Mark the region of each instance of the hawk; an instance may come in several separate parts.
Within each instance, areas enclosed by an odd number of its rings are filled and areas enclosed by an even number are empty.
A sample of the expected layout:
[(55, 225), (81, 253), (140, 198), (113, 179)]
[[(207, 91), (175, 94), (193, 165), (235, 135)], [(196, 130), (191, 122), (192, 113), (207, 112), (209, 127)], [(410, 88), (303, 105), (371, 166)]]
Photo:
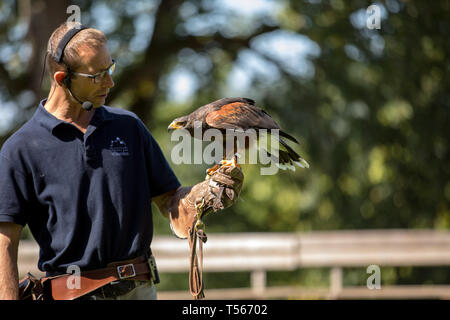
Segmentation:
[[(278, 129), (278, 156), (269, 152), (266, 147), (264, 150), (271, 159), (279, 168), (284, 170), (289, 169), (295, 171), (294, 164), (302, 168), (309, 168), (309, 164), (288, 145), (284, 139), (286, 139), (298, 144), (298, 141), (291, 135), (282, 130), (269, 114), (255, 105), (255, 101), (248, 98), (223, 98), (200, 107), (196, 110), (188, 115), (177, 118), (172, 121), (168, 128), (169, 132), (178, 129), (186, 129), (194, 138), (194, 123), (200, 123), (203, 131), (212, 128), (220, 130), (223, 134), (224, 148), (226, 144), (227, 131), (232, 129), (236, 136), (241, 132), (242, 134), (249, 129), (254, 129), (256, 133), (258, 142), (256, 146), (260, 147), (260, 140), (269, 138), (271, 129)], [(231, 156), (235, 155), (232, 160), (225, 160), (230, 158), (230, 154), (226, 155), (224, 160), (219, 163), (222, 165), (236, 165), (237, 161), (236, 156), (239, 156), (236, 147)], [(247, 149), (251, 146), (245, 139), (245, 146), (240, 146)], [(208, 173), (217, 169), (218, 165), (208, 170)]]

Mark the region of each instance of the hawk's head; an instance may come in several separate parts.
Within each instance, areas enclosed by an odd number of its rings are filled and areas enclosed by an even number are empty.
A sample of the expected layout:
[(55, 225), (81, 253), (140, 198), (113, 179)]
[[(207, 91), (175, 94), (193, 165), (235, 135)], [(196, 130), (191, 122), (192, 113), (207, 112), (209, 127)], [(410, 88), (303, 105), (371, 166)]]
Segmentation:
[(184, 117), (180, 117), (173, 120), (168, 127), (168, 130), (169, 132), (180, 129), (185, 129), (189, 128), (190, 122), (189, 116), (182, 116)]

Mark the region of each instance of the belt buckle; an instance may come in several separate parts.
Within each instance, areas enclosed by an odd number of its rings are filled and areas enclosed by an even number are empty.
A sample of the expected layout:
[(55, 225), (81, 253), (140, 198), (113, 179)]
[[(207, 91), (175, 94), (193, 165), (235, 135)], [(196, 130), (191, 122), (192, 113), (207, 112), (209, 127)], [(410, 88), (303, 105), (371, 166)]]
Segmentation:
[(125, 265), (117, 266), (117, 271), (118, 275), (121, 280), (129, 278), (136, 276), (136, 274), (135, 269), (133, 264), (129, 264)]

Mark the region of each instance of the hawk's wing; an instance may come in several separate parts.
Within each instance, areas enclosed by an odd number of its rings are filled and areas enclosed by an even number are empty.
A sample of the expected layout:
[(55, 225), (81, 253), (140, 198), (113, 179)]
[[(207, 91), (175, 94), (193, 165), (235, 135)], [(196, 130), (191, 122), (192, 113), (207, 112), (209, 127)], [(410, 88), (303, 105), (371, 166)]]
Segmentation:
[[(255, 106), (253, 100), (245, 98), (227, 98), (215, 102), (215, 110), (209, 112), (206, 116), (205, 121), (211, 127), (219, 129), (239, 129), (243, 130), (254, 129), (280, 129), (277, 123), (272, 119), (270, 115), (263, 110)], [(284, 137), (296, 143), (299, 143), (295, 138), (281, 130), (279, 132), (280, 136)]]
[(223, 105), (213, 111), (209, 112), (205, 119), (207, 124), (211, 127), (219, 129), (240, 129), (244, 130), (253, 129), (279, 129), (279, 127), (273, 119), (263, 110), (251, 104), (242, 102), (231, 102)]

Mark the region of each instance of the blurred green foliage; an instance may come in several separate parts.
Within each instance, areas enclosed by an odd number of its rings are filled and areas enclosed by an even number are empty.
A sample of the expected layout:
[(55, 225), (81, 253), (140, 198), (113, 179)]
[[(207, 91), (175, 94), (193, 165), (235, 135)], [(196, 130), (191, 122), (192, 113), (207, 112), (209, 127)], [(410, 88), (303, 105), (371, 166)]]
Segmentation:
[[(136, 112), (147, 124), (169, 160), (173, 145), (165, 129), (172, 119), (190, 112), (202, 105), (225, 96), (246, 96), (252, 98), (288, 132), (298, 138), (301, 143), (294, 148), (312, 165), (309, 170), (298, 169), (295, 173), (282, 171), (272, 176), (261, 176), (257, 166), (244, 164), (245, 182), (240, 201), (233, 207), (206, 219), (208, 232), (275, 231), (303, 231), (346, 229), (404, 228), (448, 229), (450, 225), (450, 169), (449, 148), (450, 92), (449, 66), (450, 3), (446, 0), (433, 2), (388, 0), (375, 3), (382, 8), (381, 30), (366, 28), (368, 2), (360, 0), (261, 1), (268, 8), (251, 13), (228, 6), (231, 1), (72, 1), (81, 7), (83, 23), (99, 27), (107, 34), (111, 53), (120, 62), (109, 104)], [(15, 103), (7, 109), (17, 112), (6, 128), (1, 143), (34, 112), (36, 102), (47, 93), (30, 85), (41, 71), (28, 61), (40, 61), (50, 30), (67, 18), (66, 13), (54, 12), (59, 18), (43, 24), (39, 41), (31, 41), (37, 30), (19, 33), (24, 24), (34, 22), (41, 6), (50, 6), (50, 1), (32, 1), (31, 10), (25, 11), (27, 1), (6, 0), (1, 3), (0, 28), (0, 92), (3, 102)], [(173, 165), (174, 170), (184, 185), (194, 184), (204, 177), (206, 165)], [(175, 98), (173, 75), (181, 70), (195, 80), (192, 93), (180, 101)], [(305, 56), (290, 56), (295, 49), (269, 39), (297, 39), (310, 49)], [(328, 273), (317, 270), (305, 277), (291, 274), (290, 281), (303, 283), (317, 279), (326, 284)], [(167, 221), (155, 213), (156, 234), (170, 234)], [(423, 270), (405, 272), (393, 268), (392, 272), (423, 280)], [(439, 280), (450, 281), (449, 270), (436, 270)], [(344, 281), (357, 282), (350, 275)], [(398, 277), (388, 276), (394, 283)], [(63, 8), (69, 1), (60, 1)]]

